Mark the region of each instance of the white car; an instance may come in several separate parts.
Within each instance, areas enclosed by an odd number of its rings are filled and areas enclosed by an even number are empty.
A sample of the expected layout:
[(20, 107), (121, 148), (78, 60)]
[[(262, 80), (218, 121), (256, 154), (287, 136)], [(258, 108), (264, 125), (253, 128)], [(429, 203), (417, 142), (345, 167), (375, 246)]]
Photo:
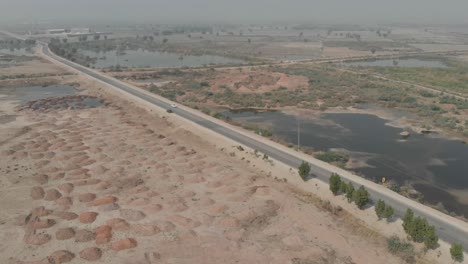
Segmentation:
[(175, 104), (171, 104), (171, 107), (176, 108), (177, 108), (177, 105)]

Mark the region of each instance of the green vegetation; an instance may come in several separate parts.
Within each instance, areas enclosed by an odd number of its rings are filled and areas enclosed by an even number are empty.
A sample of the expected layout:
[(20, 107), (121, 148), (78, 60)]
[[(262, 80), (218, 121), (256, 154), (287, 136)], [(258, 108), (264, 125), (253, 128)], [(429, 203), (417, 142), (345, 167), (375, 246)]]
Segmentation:
[(346, 197), (349, 203), (353, 201), (354, 197), (355, 190), (354, 185), (350, 182), (349, 182), (346, 189)]
[(342, 165), (346, 163), (349, 159), (350, 158), (346, 155), (340, 153), (329, 151), (325, 152), (319, 153), (313, 156), (318, 159), (329, 163), (335, 163), (342, 164)]
[(414, 217), (414, 213), (411, 209), (407, 209), (407, 210), (403, 218), (403, 227), (406, 233), (410, 236), (413, 241), (420, 243), (424, 242), (425, 246), (429, 249), (433, 249), (437, 247), (438, 243), (438, 238), (436, 234), (435, 235), (435, 230), (434, 226), (430, 226), (425, 218), (419, 217)]
[[(349, 202), (355, 202), (359, 209), (363, 209), (365, 205), (367, 205), (370, 201), (368, 192), (362, 185), (356, 192), (352, 183), (345, 184), (339, 175), (333, 172), (329, 179), (329, 188), (331, 192), (335, 195), (341, 194), (345, 194), (345, 195)], [(390, 211), (386, 213), (393, 215), (393, 207)]]
[(380, 220), (381, 219), (383, 218), (384, 211), (385, 213), (385, 208), (386, 206), (384, 201), (379, 199), (375, 206), (375, 210), (376, 214)]
[(407, 242), (403, 242), (396, 236), (391, 236), (387, 241), (387, 247), (389, 251), (390, 252), (402, 258), (405, 262), (409, 263), (413, 263), (415, 259), (415, 254), (413, 245)]
[(304, 161), (303, 161), (299, 167), (298, 172), (301, 178), (304, 180), (307, 178), (310, 173), (311, 167), (310, 169), (310, 164)]
[(468, 66), (462, 63), (449, 62), (449, 67), (445, 68), (430, 68), (388, 67), (377, 67), (370, 69), (373, 71), (395, 79), (416, 83), (438, 89), (444, 91), (450, 91), (464, 94), (468, 94)]
[(450, 252), (451, 256), (454, 261), (463, 262), (464, 258), (463, 251), (463, 246), (460, 244), (452, 244), (451, 249), (450, 247)]
[(362, 209), (368, 204), (369, 200), (369, 194), (367, 190), (362, 186), (355, 192), (354, 197), (354, 201), (356, 205), (357, 205), (359, 209)]
[(394, 214), (394, 210), (393, 207), (389, 206), (386, 205), (384, 201), (379, 199), (376, 205), (375, 206), (375, 210), (377, 217), (378, 215), (379, 220), (383, 218), (387, 219), (388, 220), (392, 218)]
[(341, 181), (340, 186), (340, 192), (344, 194), (346, 194), (348, 185), (343, 181)]
[(331, 192), (335, 195), (336, 195), (339, 193), (341, 185), (341, 179), (339, 175), (334, 173), (330, 176), (329, 181), (329, 188)]
[(394, 214), (394, 210), (393, 207), (389, 206), (386, 206), (385, 209), (383, 216), (387, 219), (387, 221), (391, 219), (392, 218)]
[(200, 87), (209, 87), (210, 85), (208, 82), (204, 81), (202, 82), (200, 82)]

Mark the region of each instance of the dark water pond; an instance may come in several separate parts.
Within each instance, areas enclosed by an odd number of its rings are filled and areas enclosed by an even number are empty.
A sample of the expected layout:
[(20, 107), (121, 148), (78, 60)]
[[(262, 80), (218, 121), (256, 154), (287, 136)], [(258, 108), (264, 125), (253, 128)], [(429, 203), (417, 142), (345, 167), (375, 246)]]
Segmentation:
[(344, 62), (343, 65), (348, 66), (374, 67), (415, 67), (438, 68), (447, 68), (448, 66), (442, 62), (437, 60), (426, 60), (407, 58), (409, 59), (404, 59), (394, 60), (390, 59), (378, 60), (358, 61), (354, 62)]
[(165, 68), (180, 67), (194, 67), (215, 64), (243, 64), (242, 60), (233, 59), (219, 56), (207, 55), (195, 56), (191, 55), (181, 56), (180, 54), (159, 52), (155, 51), (150, 51), (139, 49), (141, 50), (126, 50), (124, 55), (118, 55), (115, 51), (99, 52), (84, 50), (79, 51), (84, 55), (95, 58), (98, 58), (95, 64), (91, 65), (97, 68), (104, 68), (119, 65), (127, 67), (161, 67)]
[[(464, 190), (468, 191), (468, 146), (459, 141), (451, 140), (413, 133), (407, 140), (401, 140), (399, 133), (404, 130), (386, 125), (387, 121), (373, 115), (361, 114), (323, 114), (320, 119), (300, 119), (301, 133), (301, 146), (309, 147), (317, 151), (325, 151), (338, 148), (347, 150), (352, 158), (365, 161), (368, 166), (352, 170), (358, 174), (375, 181), (379, 181), (384, 177), (400, 184), (409, 183), (416, 183), (412, 186), (424, 195), (424, 201), (434, 204), (442, 203), (447, 210), (464, 215), (468, 217), (468, 201), (460, 202), (446, 190), (453, 189)], [(225, 112), (224, 116), (229, 116), (232, 120), (254, 124), (262, 123), (270, 125), (275, 135), (293, 144), (297, 144), (297, 117), (279, 112), (266, 112), (262, 113), (248, 112)]]

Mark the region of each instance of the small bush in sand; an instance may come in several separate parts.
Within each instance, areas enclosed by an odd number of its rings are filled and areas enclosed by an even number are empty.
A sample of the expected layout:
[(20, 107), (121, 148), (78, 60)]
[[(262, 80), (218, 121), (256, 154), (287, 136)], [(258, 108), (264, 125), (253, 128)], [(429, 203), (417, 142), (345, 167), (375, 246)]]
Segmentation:
[(391, 236), (387, 241), (387, 247), (390, 252), (402, 258), (405, 262), (409, 263), (413, 263), (415, 259), (415, 254), (413, 245), (409, 243), (401, 241), (400, 240), (397, 236)]
[(310, 164), (304, 161), (303, 161), (299, 167), (299, 168), (298, 172), (300, 176), (304, 181), (307, 178), (310, 173), (311, 167), (310, 169)]
[(464, 258), (463, 251), (463, 246), (460, 244), (452, 244), (451, 249), (450, 247), (450, 252), (452, 259), (459, 262), (463, 262)]

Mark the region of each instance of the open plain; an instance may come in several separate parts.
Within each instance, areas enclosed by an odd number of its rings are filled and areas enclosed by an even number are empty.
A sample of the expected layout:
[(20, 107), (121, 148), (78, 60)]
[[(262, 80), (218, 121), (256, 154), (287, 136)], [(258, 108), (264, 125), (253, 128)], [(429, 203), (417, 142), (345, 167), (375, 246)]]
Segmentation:
[[(274, 180), (269, 173), (255, 168), (255, 160), (249, 165), (212, 145), (217, 144), (176, 122), (172, 122), (164, 111), (150, 112), (105, 90), (100, 84), (75, 75), (53, 78), (55, 84), (73, 84), (79, 90), (77, 95), (37, 100), (24, 104), (8, 90), (1, 90), (8, 95), (2, 98), (2, 116), (13, 116), (0, 125), (3, 140), (0, 145), (1, 153), (0, 165), (3, 176), (0, 183), (2, 207), (0, 218), (0, 254), (2, 263), (85, 263), (92, 260), (101, 263), (383, 263), (402, 263), (401, 259), (386, 252), (386, 238), (369, 228), (346, 211), (299, 190), (282, 180)], [(88, 98), (99, 98), (103, 104), (89, 107), (84, 100)]]

